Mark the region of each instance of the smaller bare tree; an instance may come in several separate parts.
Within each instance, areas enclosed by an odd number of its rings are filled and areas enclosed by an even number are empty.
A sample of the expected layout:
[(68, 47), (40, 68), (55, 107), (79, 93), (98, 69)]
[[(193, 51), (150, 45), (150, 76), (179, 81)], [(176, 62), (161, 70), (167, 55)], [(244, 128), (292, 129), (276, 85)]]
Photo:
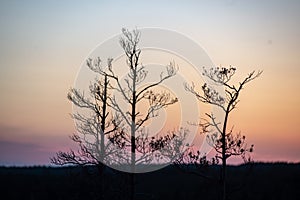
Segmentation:
[[(120, 155), (120, 149), (115, 146), (110, 142), (106, 141), (106, 138), (117, 137), (122, 132), (121, 125), (122, 121), (118, 115), (114, 115), (108, 112), (110, 92), (111, 88), (108, 77), (105, 73), (100, 73), (98, 78), (89, 86), (89, 93), (87, 96), (79, 90), (74, 88), (71, 88), (67, 96), (70, 101), (78, 108), (83, 109), (82, 112), (78, 112), (71, 115), (75, 122), (77, 132), (70, 137), (72, 141), (73, 141), (79, 145), (79, 150), (76, 152), (72, 149), (68, 152), (59, 151), (55, 157), (51, 158), (51, 162), (57, 165), (65, 165), (69, 164), (80, 165), (95, 165), (102, 166), (102, 163), (115, 162), (116, 161), (116, 155)], [(101, 61), (99, 57), (95, 60), (89, 59), (87, 61), (87, 65), (91, 70), (96, 71), (95, 66), (101, 67)], [(111, 65), (112, 59), (108, 59), (108, 65)]]
[[(101, 177), (101, 198), (104, 198), (105, 190), (105, 185), (106, 183), (103, 174), (105, 167), (104, 163), (108, 164), (121, 163), (124, 154), (124, 150), (115, 145), (111, 142), (112, 138), (117, 138), (122, 132), (122, 121), (118, 114), (113, 114), (109, 112), (111, 92), (112, 89), (109, 78), (102, 70), (98, 75), (95, 81), (90, 84), (88, 94), (86, 94), (78, 89), (71, 88), (67, 96), (70, 101), (74, 104), (79, 111), (71, 115), (75, 122), (76, 127), (76, 131), (71, 137), (70, 135), (71, 140), (77, 144), (79, 148), (76, 152), (72, 149), (66, 152), (60, 151), (55, 155), (57, 156), (51, 158), (51, 163), (58, 165), (78, 165), (82, 166), (91, 165), (96, 166)], [(87, 61), (87, 66), (96, 73), (98, 68), (106, 69), (101, 64), (100, 58), (93, 60), (89, 58)], [(111, 66), (112, 59), (108, 59), (107, 65)]]
[[(212, 84), (205, 83), (202, 87), (202, 94), (196, 91), (194, 83), (191, 85), (186, 84), (185, 89), (195, 95), (200, 102), (218, 107), (225, 114), (223, 120), (217, 119), (213, 113), (206, 113), (207, 119), (202, 119), (199, 125), (202, 129), (202, 133), (207, 133), (207, 141), (215, 150), (217, 154), (213, 162), (221, 160), (222, 164), (220, 181), (222, 186), (222, 199), (226, 200), (226, 173), (227, 159), (233, 156), (241, 156), (245, 161), (251, 159), (246, 157), (247, 152), (253, 152), (253, 144), (249, 148), (245, 140), (245, 136), (240, 133), (236, 134), (233, 133), (233, 127), (228, 131), (227, 127), (229, 115), (236, 107), (239, 102), (239, 96), (241, 91), (245, 85), (258, 77), (262, 74), (262, 70), (257, 72), (253, 71), (241, 82), (237, 85), (233, 85), (229, 83), (236, 71), (236, 68), (230, 66), (229, 68), (221, 67), (215, 67), (208, 69), (204, 68), (203, 74)], [(190, 153), (187, 155), (195, 160), (192, 162), (202, 162), (206, 163), (206, 157), (200, 156), (199, 151), (197, 154)], [(225, 92), (225, 96), (220, 94), (212, 85), (224, 87)]]

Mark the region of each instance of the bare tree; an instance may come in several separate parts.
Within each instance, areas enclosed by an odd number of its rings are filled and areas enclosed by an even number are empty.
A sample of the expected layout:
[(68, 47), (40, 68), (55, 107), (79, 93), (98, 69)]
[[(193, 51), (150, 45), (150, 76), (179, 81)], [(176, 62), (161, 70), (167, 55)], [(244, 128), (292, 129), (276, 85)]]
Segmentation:
[[(208, 142), (215, 150), (217, 154), (216, 159), (222, 162), (220, 181), (222, 186), (222, 200), (226, 199), (226, 160), (232, 156), (241, 156), (245, 160), (247, 160), (246, 153), (253, 151), (253, 144), (249, 148), (245, 140), (245, 136), (241, 135), (241, 133), (235, 134), (233, 132), (233, 126), (229, 131), (227, 127), (229, 115), (236, 107), (239, 102), (239, 96), (241, 91), (245, 85), (258, 77), (262, 74), (262, 70), (257, 72), (252, 71), (243, 81), (236, 85), (231, 84), (230, 81), (236, 72), (236, 68), (230, 66), (229, 68), (220, 67), (216, 67), (208, 69), (204, 68), (203, 76), (207, 77), (211, 84), (205, 83), (202, 87), (202, 94), (196, 91), (194, 83), (190, 85), (186, 84), (185, 89), (195, 95), (200, 102), (218, 107), (225, 114), (221, 124), (220, 119), (216, 119), (213, 113), (206, 113), (207, 119), (202, 119), (199, 125), (202, 129), (202, 133), (211, 133), (206, 136)], [(212, 85), (225, 87), (225, 96), (220, 94)], [(189, 156), (198, 160), (204, 159), (200, 156), (195, 156), (192, 152)]]
[[(149, 84), (143, 87), (142, 85), (148, 73), (145, 66), (140, 63), (141, 50), (137, 47), (140, 40), (140, 32), (137, 30), (130, 31), (126, 29), (122, 29), (123, 36), (120, 39), (120, 44), (125, 53), (128, 72), (124, 79), (124, 85), (114, 71), (112, 67), (108, 68), (110, 73), (107, 73), (110, 77), (116, 81), (115, 91), (121, 95), (130, 109), (125, 111), (115, 97), (115, 96), (111, 98), (112, 109), (121, 116), (124, 123), (124, 130), (118, 139), (113, 141), (120, 143), (123, 147), (128, 149), (130, 153), (130, 158), (129, 163), (131, 167), (131, 178), (132, 192), (131, 190), (132, 200), (134, 197), (134, 174), (136, 171), (136, 166), (141, 163), (149, 163), (153, 158), (153, 153), (156, 143), (153, 138), (149, 140), (147, 131), (144, 127), (145, 123), (150, 119), (158, 116), (159, 110), (177, 102), (177, 98), (173, 97), (167, 92), (156, 92), (155, 87), (159, 85), (176, 74), (176, 69), (173, 62), (166, 67), (166, 72), (161, 72), (160, 76), (157, 81)], [(145, 113), (137, 109), (139, 104), (141, 104), (147, 108)]]
[[(120, 149), (115, 147), (111, 142), (105, 142), (105, 136), (110, 137), (114, 137), (122, 131), (120, 127), (122, 122), (117, 115), (114, 115), (108, 111), (107, 107), (109, 106), (108, 100), (110, 96), (109, 91), (111, 88), (108, 77), (105, 73), (101, 73), (99, 77), (90, 86), (88, 95), (75, 88), (71, 88), (67, 96), (72, 103), (79, 108), (83, 109), (83, 113), (87, 113), (89, 114), (76, 113), (71, 115), (75, 122), (77, 133), (74, 133), (70, 138), (79, 145), (79, 149), (76, 153), (73, 149), (68, 152), (59, 151), (55, 157), (51, 158), (52, 163), (59, 165), (73, 164), (78, 165), (102, 165), (102, 163), (110, 162), (114, 161), (115, 155), (120, 153)], [(93, 62), (92, 58), (87, 60), (87, 65), (90, 69), (95, 70), (94, 65), (101, 66), (101, 60), (98, 58)], [(111, 59), (108, 59), (108, 65), (111, 65)]]
[[(71, 116), (75, 119), (77, 132), (72, 135), (71, 139), (79, 144), (80, 149), (76, 152), (72, 150), (68, 152), (59, 151), (55, 157), (51, 158), (52, 163), (60, 165), (70, 164), (83, 165), (95, 164), (98, 165), (112, 163), (123, 167), (130, 166), (131, 178), (131, 198), (134, 199), (134, 173), (137, 172), (136, 166), (140, 164), (150, 164), (165, 159), (173, 159), (170, 149), (171, 143), (182, 141), (184, 137), (180, 136), (175, 133), (158, 136), (149, 137), (148, 130), (144, 127), (147, 121), (158, 116), (161, 109), (178, 102), (177, 98), (172, 96), (168, 91), (161, 91), (157, 89), (159, 85), (168, 79), (176, 75), (177, 70), (174, 63), (167, 65), (166, 70), (162, 72), (155, 82), (145, 83), (145, 80), (148, 74), (146, 67), (141, 64), (140, 60), (141, 50), (138, 46), (140, 39), (141, 33), (137, 30), (130, 31), (126, 29), (122, 29), (123, 36), (120, 39), (120, 44), (125, 54), (128, 71), (124, 79), (121, 79), (112, 64), (113, 58), (108, 58), (107, 65), (103, 66), (100, 58), (89, 58), (86, 65), (99, 76), (90, 86), (88, 95), (85, 95), (84, 91), (72, 88), (68, 94), (68, 99), (77, 107), (85, 111), (81, 113), (76, 113)], [(163, 153), (163, 148), (169, 150), (168, 153)], [(143, 110), (138, 110), (139, 106), (143, 107)], [(122, 107), (122, 103), (127, 105)]]
[[(86, 95), (83, 90), (82, 93), (79, 89), (71, 88), (67, 96), (70, 101), (78, 108), (82, 110), (71, 115), (75, 122), (77, 132), (70, 137), (72, 141), (78, 144), (79, 148), (77, 151), (71, 150), (67, 152), (59, 151), (56, 156), (51, 158), (51, 163), (58, 165), (96, 165), (100, 174), (102, 175), (101, 182), (101, 198), (104, 198), (105, 191), (104, 187), (106, 183), (103, 174), (105, 167), (104, 163), (117, 163), (122, 161), (123, 150), (109, 141), (109, 138), (116, 138), (122, 131), (122, 121), (118, 115), (111, 112), (109, 112), (109, 98), (111, 95), (111, 88), (110, 81), (107, 75), (103, 72), (98, 74), (98, 77), (90, 84), (88, 94)], [(94, 60), (88, 59), (86, 65), (92, 70), (97, 72), (95, 66), (100, 67), (104, 70), (106, 68), (101, 65), (100, 57)], [(107, 64), (111, 66), (112, 59), (108, 59)]]
[[(140, 145), (147, 144), (143, 141), (147, 140), (147, 131), (144, 127), (145, 122), (152, 118), (158, 116), (159, 110), (177, 102), (177, 98), (173, 97), (167, 92), (157, 92), (154, 88), (176, 74), (176, 69), (173, 62), (166, 67), (166, 72), (162, 72), (156, 82), (147, 85), (143, 87), (142, 85), (148, 73), (145, 66), (140, 63), (141, 50), (137, 47), (140, 40), (140, 32), (137, 30), (130, 31), (126, 29), (122, 29), (123, 35), (120, 39), (120, 44), (125, 53), (128, 72), (125, 77), (122, 85), (122, 81), (114, 71), (113, 67), (109, 67), (109, 73), (105, 73), (116, 82), (114, 89), (121, 95), (130, 109), (128, 110), (121, 108), (119, 100), (114, 96), (110, 99), (111, 101), (112, 107), (117, 114), (121, 117), (124, 122), (124, 131), (117, 142), (121, 141), (125, 148), (130, 148), (131, 153), (130, 158), (131, 172), (133, 173), (136, 171), (135, 166), (142, 162), (148, 162), (149, 156), (145, 156), (149, 153), (151, 153), (150, 149)], [(147, 108), (145, 113), (143, 113), (139, 110), (137, 110), (138, 104), (141, 104)]]

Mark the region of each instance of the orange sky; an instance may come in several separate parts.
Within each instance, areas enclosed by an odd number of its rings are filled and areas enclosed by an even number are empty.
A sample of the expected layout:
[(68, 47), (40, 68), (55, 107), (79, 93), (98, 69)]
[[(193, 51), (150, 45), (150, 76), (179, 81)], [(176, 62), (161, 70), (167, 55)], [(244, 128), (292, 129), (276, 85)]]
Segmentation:
[(173, 30), (189, 37), (203, 47), (216, 65), (233, 65), (237, 67), (237, 80), (240, 80), (253, 70), (264, 70), (262, 77), (248, 84), (241, 94), (241, 102), (230, 118), (230, 123), (235, 125), (235, 130), (240, 131), (246, 135), (249, 142), (255, 144), (254, 160), (263, 161), (300, 161), (300, 93), (300, 62), (299, 58), (300, 46), (299, 10), (300, 5), (299, 1), (247, 1), (217, 0), (215, 1), (178, 1), (166, 2), (156, 1), (146, 2), (136, 1), (129, 7), (124, 2), (94, 1), (88, 3), (72, 2), (27, 2), (8, 1), (0, 3), (0, 89), (1, 93), (0, 116), (0, 164), (16, 165), (29, 164), (49, 164), (49, 156), (53, 156), (58, 149), (68, 149), (72, 145), (68, 137), (74, 130), (73, 122), (69, 115), (73, 110), (66, 97), (69, 88), (73, 85), (79, 68), (90, 51), (112, 35), (119, 34), (122, 27), (159, 27)]

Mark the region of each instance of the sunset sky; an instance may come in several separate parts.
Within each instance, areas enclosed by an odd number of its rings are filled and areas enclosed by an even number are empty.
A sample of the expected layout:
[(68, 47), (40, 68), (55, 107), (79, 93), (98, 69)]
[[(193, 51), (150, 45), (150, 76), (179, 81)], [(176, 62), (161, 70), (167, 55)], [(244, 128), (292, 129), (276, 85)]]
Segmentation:
[(248, 84), (242, 92), (239, 105), (230, 118), (230, 124), (235, 125), (235, 130), (240, 131), (246, 135), (248, 142), (255, 145), (254, 161), (277, 161), (300, 162), (300, 50), (300, 1), (295, 0), (279, 1), (246, 0), (178, 1), (155, 1), (0, 1), (0, 150), (0, 165), (46, 165), (50, 163), (49, 157), (54, 156), (58, 150), (66, 150), (74, 146), (68, 137), (75, 131), (73, 120), (69, 117), (73, 107), (66, 97), (69, 88), (73, 86), (79, 68), (91, 51), (99, 44), (112, 36), (120, 33), (122, 27), (132, 28), (157, 27), (173, 30), (185, 35), (200, 45), (207, 53), (215, 64), (226, 66), (233, 65), (237, 67), (237, 80), (240, 80), (253, 70), (264, 70), (262, 77)]

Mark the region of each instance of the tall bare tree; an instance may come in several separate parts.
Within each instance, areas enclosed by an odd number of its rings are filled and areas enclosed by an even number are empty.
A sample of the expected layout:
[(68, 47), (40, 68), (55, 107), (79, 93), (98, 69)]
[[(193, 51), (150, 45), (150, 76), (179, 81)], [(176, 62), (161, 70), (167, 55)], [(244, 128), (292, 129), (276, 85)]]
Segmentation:
[(142, 65), (140, 60), (141, 50), (138, 46), (140, 39), (141, 33), (137, 30), (130, 31), (126, 29), (122, 29), (123, 36), (120, 39), (120, 44), (125, 54), (127, 67), (128, 71), (123, 79), (119, 77), (118, 73), (113, 66), (113, 58), (108, 59), (107, 65), (103, 66), (100, 58), (89, 58), (86, 65), (99, 76), (90, 86), (89, 91), (89, 95), (85, 95), (84, 91), (72, 88), (68, 94), (68, 99), (77, 107), (84, 111), (71, 115), (75, 119), (77, 132), (72, 135), (71, 139), (80, 145), (80, 150), (76, 152), (72, 150), (68, 152), (58, 152), (56, 156), (51, 159), (52, 163), (60, 165), (71, 164), (77, 164), (81, 165), (111, 163), (125, 167), (130, 166), (132, 191), (131, 192), (131, 198), (134, 199), (134, 173), (137, 172), (136, 166), (140, 164), (149, 164), (162, 158), (173, 159), (171, 152), (163, 154), (162, 148), (170, 150), (169, 146), (174, 147), (175, 141), (182, 141), (184, 137), (178, 133), (178, 138), (176, 133), (157, 136), (149, 137), (145, 125), (149, 120), (158, 116), (161, 109), (178, 102), (177, 98), (172, 96), (168, 91), (160, 91), (157, 86), (172, 77), (176, 75), (177, 70), (174, 63), (171, 62), (161, 74), (157, 77), (157, 81), (149, 83), (145, 82), (148, 72), (145, 66)]
[[(185, 89), (195, 95), (200, 102), (218, 107), (225, 114), (223, 120), (219, 119), (216, 119), (214, 113), (206, 113), (207, 119), (203, 119), (199, 124), (203, 133), (207, 133), (207, 141), (215, 150), (217, 154), (216, 159), (222, 162), (220, 181), (222, 186), (222, 199), (226, 200), (226, 173), (227, 159), (233, 156), (240, 156), (246, 161), (246, 152), (253, 152), (253, 144), (249, 148), (245, 141), (245, 136), (242, 136), (240, 133), (236, 134), (233, 133), (233, 127), (228, 130), (228, 123), (229, 115), (236, 107), (239, 102), (240, 93), (245, 86), (245, 85), (258, 77), (262, 74), (262, 70), (257, 72), (253, 71), (242, 81), (236, 85), (229, 83), (236, 72), (236, 68), (230, 66), (229, 68), (221, 67), (215, 67), (208, 69), (204, 68), (203, 74), (212, 84), (206, 83), (202, 86), (202, 93), (196, 91), (194, 82), (190, 85), (186, 84)], [(217, 89), (213, 86), (223, 86), (225, 91), (225, 96), (219, 93)], [(194, 154), (190, 153), (189, 156), (198, 160), (203, 160), (203, 157), (199, 156), (199, 152), (196, 158)]]
[[(120, 39), (120, 44), (125, 53), (128, 72), (124, 79), (124, 85), (121, 80), (117, 75), (112, 67), (109, 68), (109, 76), (116, 81), (115, 90), (122, 96), (129, 108), (129, 110), (122, 108), (115, 96), (111, 98), (112, 109), (121, 116), (124, 123), (124, 130), (116, 142), (121, 143), (124, 148), (128, 148), (130, 153), (130, 159), (129, 163), (131, 168), (131, 178), (132, 192), (131, 190), (132, 200), (134, 197), (134, 187), (135, 183), (134, 178), (134, 174), (136, 171), (136, 166), (140, 163), (149, 163), (153, 158), (153, 151), (157, 146), (157, 141), (148, 138), (147, 131), (144, 126), (147, 121), (157, 116), (160, 109), (164, 108), (177, 102), (177, 98), (173, 97), (167, 92), (158, 92), (154, 88), (175, 75), (176, 75), (176, 69), (173, 62), (166, 66), (166, 72), (162, 72), (156, 81), (146, 85), (147, 86), (142, 86), (143, 83), (148, 74), (146, 67), (142, 65), (140, 61), (141, 49), (139, 49), (138, 45), (141, 33), (137, 30), (130, 31), (126, 29), (122, 29), (123, 36)], [(142, 111), (138, 109), (138, 105), (143, 105), (143, 107), (147, 107), (146, 112), (142, 113)]]
[[(121, 117), (124, 122), (124, 128), (126, 131), (121, 135), (122, 139), (117, 141), (122, 141), (125, 147), (129, 147), (131, 152), (130, 159), (131, 171), (132, 173), (136, 172), (135, 166), (141, 162), (147, 162), (147, 158), (145, 150), (148, 148), (140, 148), (147, 136), (146, 130), (143, 127), (148, 120), (157, 116), (160, 109), (164, 108), (177, 102), (177, 98), (173, 97), (167, 92), (158, 92), (154, 88), (175, 75), (176, 75), (175, 63), (170, 63), (166, 68), (166, 72), (162, 72), (158, 78), (158, 80), (145, 86), (141, 86), (148, 74), (146, 67), (141, 64), (140, 60), (141, 50), (137, 47), (140, 40), (140, 32), (137, 30), (130, 31), (126, 29), (122, 29), (123, 36), (120, 39), (120, 44), (125, 53), (128, 72), (125, 77), (122, 85), (122, 81), (114, 71), (113, 67), (108, 68), (110, 73), (106, 73), (108, 76), (116, 81), (114, 90), (119, 93), (125, 101), (125, 104), (129, 105), (129, 110), (122, 108), (118, 99), (114, 96), (110, 99), (111, 101), (112, 107), (117, 114)], [(138, 109), (139, 104), (147, 108), (145, 113)], [(137, 154), (141, 153), (140, 156)]]

